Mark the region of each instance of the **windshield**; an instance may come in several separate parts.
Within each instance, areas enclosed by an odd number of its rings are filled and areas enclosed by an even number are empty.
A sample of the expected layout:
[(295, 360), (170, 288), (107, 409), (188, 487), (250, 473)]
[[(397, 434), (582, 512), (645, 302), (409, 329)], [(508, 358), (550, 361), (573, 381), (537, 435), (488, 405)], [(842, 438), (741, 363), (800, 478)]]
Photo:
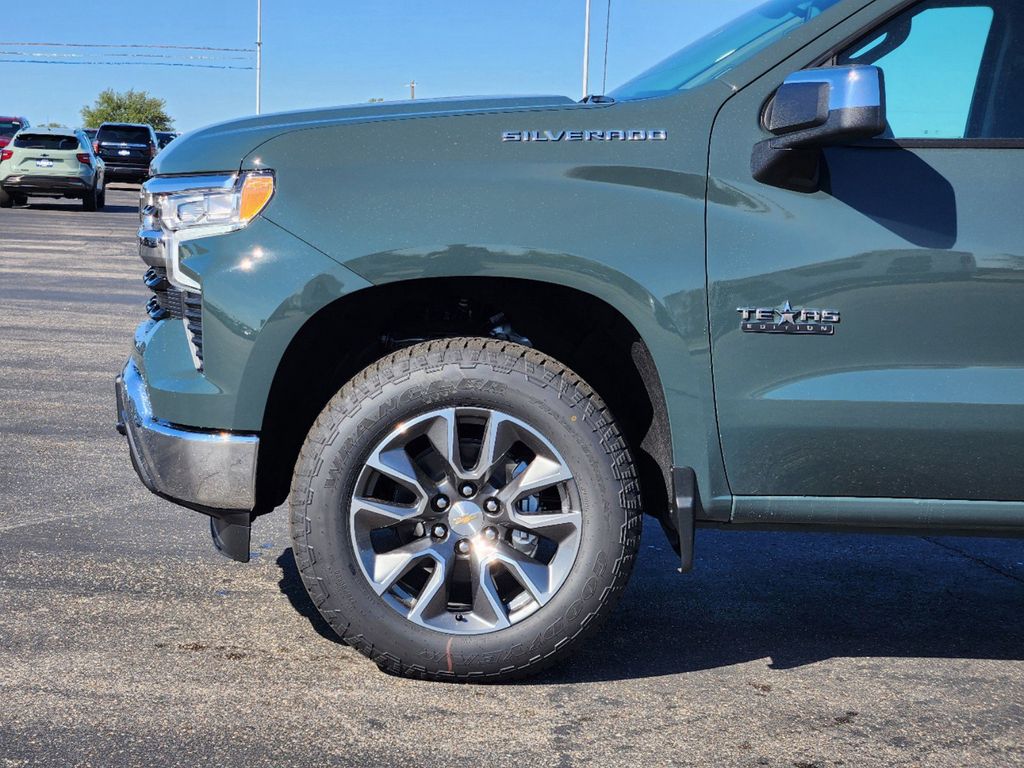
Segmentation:
[(609, 94), (616, 100), (647, 98), (696, 87), (712, 80), (740, 64), (778, 39), (825, 11), (840, 0), (770, 0), (684, 48)]

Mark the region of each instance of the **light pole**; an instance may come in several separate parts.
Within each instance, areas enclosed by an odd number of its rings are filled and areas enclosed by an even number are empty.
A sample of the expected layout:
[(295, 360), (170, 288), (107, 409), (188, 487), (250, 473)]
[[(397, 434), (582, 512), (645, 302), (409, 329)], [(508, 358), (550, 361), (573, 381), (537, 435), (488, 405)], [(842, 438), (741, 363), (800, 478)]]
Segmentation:
[(262, 0), (257, 0), (257, 29), (256, 52), (256, 113), (258, 116), (261, 112), (261, 75), (262, 53), (262, 15), (261, 10)]
[(589, 70), (590, 48), (591, 12), (591, 0), (586, 0), (585, 23), (585, 32), (583, 62), (583, 72), (582, 95), (585, 99), (589, 94)]
[(416, 97), (415, 94), (416, 82), (417, 81), (413, 80), (406, 85), (410, 88), (410, 99), (414, 101)]

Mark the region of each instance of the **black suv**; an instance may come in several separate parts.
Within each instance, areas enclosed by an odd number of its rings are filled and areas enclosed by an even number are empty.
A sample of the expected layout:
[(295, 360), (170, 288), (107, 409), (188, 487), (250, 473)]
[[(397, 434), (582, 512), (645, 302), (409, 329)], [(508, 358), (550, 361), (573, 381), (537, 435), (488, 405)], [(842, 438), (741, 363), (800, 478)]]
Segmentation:
[(106, 163), (106, 181), (124, 181), (141, 182), (148, 178), (150, 163), (159, 150), (158, 138), (152, 126), (145, 124), (115, 123), (104, 123), (99, 127), (94, 144), (95, 153)]

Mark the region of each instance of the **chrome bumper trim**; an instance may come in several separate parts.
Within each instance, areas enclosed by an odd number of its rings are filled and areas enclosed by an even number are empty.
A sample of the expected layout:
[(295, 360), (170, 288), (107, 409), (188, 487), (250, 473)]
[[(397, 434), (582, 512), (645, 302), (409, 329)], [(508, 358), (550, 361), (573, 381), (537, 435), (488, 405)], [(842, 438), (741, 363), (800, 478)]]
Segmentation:
[(151, 267), (165, 267), (166, 263), (163, 234), (159, 230), (151, 229), (140, 229), (138, 234), (139, 248), (139, 254), (144, 263)]
[(255, 506), (255, 480), (259, 440), (257, 436), (179, 428), (154, 418), (145, 384), (135, 363), (130, 359), (115, 383), (119, 427), (126, 434), (135, 468), (142, 482), (154, 492), (185, 504), (215, 510), (252, 510)]

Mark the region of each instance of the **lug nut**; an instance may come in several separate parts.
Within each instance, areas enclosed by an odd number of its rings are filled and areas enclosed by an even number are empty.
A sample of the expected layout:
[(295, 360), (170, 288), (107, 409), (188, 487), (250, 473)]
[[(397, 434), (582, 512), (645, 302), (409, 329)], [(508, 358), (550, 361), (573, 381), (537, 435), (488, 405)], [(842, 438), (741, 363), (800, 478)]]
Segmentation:
[(465, 483), (460, 486), (459, 491), (462, 496), (468, 498), (474, 495), (475, 491), (475, 486), (470, 483)]
[(486, 512), (493, 514), (497, 513), (500, 509), (500, 505), (497, 499), (493, 498), (488, 498), (484, 503), (484, 508)]
[(471, 546), (469, 541), (466, 539), (462, 539), (457, 542), (455, 547), (457, 552), (461, 554), (465, 554), (469, 552)]
[(446, 509), (449, 505), (449, 500), (446, 496), (442, 494), (434, 498), (433, 503), (434, 508), (439, 511)]
[(447, 529), (445, 525), (437, 523), (433, 526), (431, 530), (432, 536), (437, 539), (443, 539), (447, 534)]
[(484, 536), (487, 541), (492, 542), (496, 541), (498, 537), (498, 533), (496, 529), (492, 527), (488, 527), (483, 530)]

